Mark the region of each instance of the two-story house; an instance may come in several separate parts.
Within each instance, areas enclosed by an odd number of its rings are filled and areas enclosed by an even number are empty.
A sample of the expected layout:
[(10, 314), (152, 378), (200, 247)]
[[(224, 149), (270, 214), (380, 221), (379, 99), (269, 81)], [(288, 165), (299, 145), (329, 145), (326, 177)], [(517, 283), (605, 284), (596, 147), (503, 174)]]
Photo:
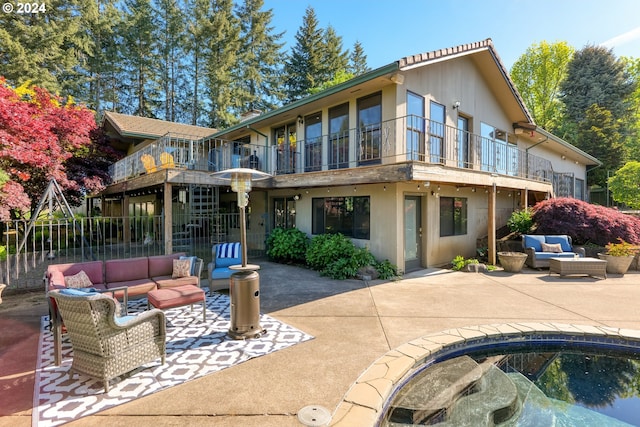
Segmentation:
[[(478, 42), (407, 57), (272, 111), (248, 115), (237, 125), (205, 136), (168, 134), (131, 153), (113, 167), (114, 183), (102, 195), (104, 204), (115, 203), (120, 210), (141, 200), (153, 200), (155, 212), (164, 212), (163, 236), (166, 251), (171, 251), (176, 225), (194, 225), (206, 231), (207, 243), (238, 238), (232, 226), (219, 227), (215, 219), (222, 213), (234, 211), (235, 194), (228, 191), (228, 184), (211, 177), (211, 172), (237, 167), (258, 169), (271, 174), (272, 178), (255, 183), (249, 199), (249, 234), (254, 249), (263, 249), (266, 234), (275, 227), (296, 227), (311, 236), (336, 231), (351, 237), (356, 245), (368, 247), (378, 259), (388, 259), (403, 271), (448, 263), (455, 255), (475, 256), (477, 238), (488, 236), (490, 262), (495, 262), (495, 230), (504, 224), (512, 212), (554, 195), (586, 199), (586, 170), (601, 163), (595, 158), (536, 126), (490, 40)], [(176, 220), (175, 212), (189, 210), (200, 220)], [(199, 207), (204, 199), (208, 209)]]

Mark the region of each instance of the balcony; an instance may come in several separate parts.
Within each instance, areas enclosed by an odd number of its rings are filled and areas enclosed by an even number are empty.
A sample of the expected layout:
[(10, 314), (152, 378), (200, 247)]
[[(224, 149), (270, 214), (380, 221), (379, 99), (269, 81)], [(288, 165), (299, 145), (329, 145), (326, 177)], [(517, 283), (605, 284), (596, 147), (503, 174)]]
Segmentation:
[(410, 161), (426, 164), (437, 164), (452, 168), (481, 171), (545, 182), (552, 182), (554, 175), (551, 162), (503, 141), (484, 137), (417, 116), (406, 116), (364, 128), (353, 128), (307, 140), (290, 137), (286, 140), (280, 140), (269, 146), (248, 144), (240, 142), (211, 138), (198, 139), (184, 135), (168, 134), (152, 144), (121, 160), (111, 166), (110, 173), (114, 182), (120, 182), (132, 177), (169, 168), (211, 172), (240, 167), (252, 168), (275, 175), (292, 174), (350, 168), (374, 165), (385, 165)]

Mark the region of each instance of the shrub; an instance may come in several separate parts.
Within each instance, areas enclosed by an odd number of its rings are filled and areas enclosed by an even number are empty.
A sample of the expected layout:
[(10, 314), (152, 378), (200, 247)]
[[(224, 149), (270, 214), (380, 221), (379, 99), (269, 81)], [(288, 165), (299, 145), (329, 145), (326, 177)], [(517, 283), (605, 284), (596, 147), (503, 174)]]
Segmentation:
[(354, 255), (355, 247), (351, 241), (342, 234), (339, 233), (335, 234), (324, 234), (313, 237), (306, 253), (306, 262), (312, 269), (323, 272), (330, 264), (342, 258), (350, 258)]
[(622, 213), (616, 209), (595, 205), (572, 198), (556, 198), (540, 202), (533, 207), (532, 217), (538, 234), (566, 234), (572, 237), (574, 244), (585, 244), (589, 243), (604, 247), (607, 243), (617, 241), (621, 239), (632, 244), (640, 244), (640, 219)]
[(465, 259), (462, 255), (457, 255), (451, 262), (453, 271), (458, 271), (463, 270), (466, 265), (471, 264), (478, 264), (479, 262), (478, 260), (473, 258), (469, 259)]
[(309, 243), (309, 238), (305, 233), (296, 228), (289, 229), (277, 228), (270, 233), (267, 239), (267, 254), (270, 259), (279, 262), (285, 262), (304, 263)]
[(638, 248), (632, 245), (631, 244), (620, 239), (619, 243), (609, 243), (605, 246), (606, 250), (606, 254), (613, 256), (622, 256), (622, 257), (635, 255), (638, 251)]
[(393, 264), (387, 259), (383, 260), (385, 261), (375, 263), (375, 267), (379, 275), (379, 279), (387, 280), (397, 276), (398, 275), (397, 270), (397, 266)]
[(532, 214), (530, 209), (522, 209), (524, 210), (514, 211), (510, 217), (507, 221), (507, 225), (510, 231), (517, 233), (524, 234), (528, 233), (531, 229), (534, 223), (532, 218)]

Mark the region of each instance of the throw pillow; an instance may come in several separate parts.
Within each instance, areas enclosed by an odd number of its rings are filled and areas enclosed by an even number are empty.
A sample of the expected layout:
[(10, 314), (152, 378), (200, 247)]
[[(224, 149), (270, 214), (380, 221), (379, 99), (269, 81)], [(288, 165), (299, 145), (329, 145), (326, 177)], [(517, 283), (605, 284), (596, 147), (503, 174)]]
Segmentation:
[(88, 288), (93, 286), (93, 284), (86, 273), (82, 270), (76, 274), (71, 276), (66, 276), (64, 279), (66, 288)]
[(543, 252), (562, 253), (563, 251), (560, 243), (550, 244), (545, 243), (541, 243), (542, 248)]
[(182, 256), (178, 259), (183, 260), (189, 260), (190, 264), (190, 276), (195, 276), (196, 274), (195, 270), (197, 262), (197, 257), (195, 256)]
[(186, 277), (190, 276), (191, 264), (190, 260), (185, 260), (173, 259), (173, 267), (172, 278)]

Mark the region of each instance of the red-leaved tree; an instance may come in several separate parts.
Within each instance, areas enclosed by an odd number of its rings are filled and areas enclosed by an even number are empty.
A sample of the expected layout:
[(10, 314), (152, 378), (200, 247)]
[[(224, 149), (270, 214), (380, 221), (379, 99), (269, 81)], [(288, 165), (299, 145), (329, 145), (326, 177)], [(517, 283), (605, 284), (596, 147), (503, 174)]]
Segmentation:
[[(51, 94), (44, 89), (37, 87), (22, 87), (15, 89), (7, 85), (6, 81), (0, 76), (0, 221), (23, 216), (26, 211), (33, 211), (52, 177), (56, 180), (66, 195), (76, 195), (92, 191), (99, 191), (107, 183), (104, 164), (94, 165), (89, 161), (84, 164), (89, 166), (83, 173), (70, 176), (68, 166), (73, 163), (73, 159), (81, 159), (96, 155), (96, 148), (90, 137), (97, 129), (93, 112), (85, 107)], [(75, 205), (79, 202), (79, 197), (71, 197)], [(104, 157), (101, 147), (99, 157)]]
[(632, 244), (640, 244), (640, 219), (621, 212), (616, 209), (592, 204), (573, 198), (554, 198), (537, 203), (533, 208), (532, 216), (537, 234), (566, 234), (572, 237), (574, 243), (579, 244), (592, 243), (604, 247), (607, 243), (616, 242), (621, 239)]

